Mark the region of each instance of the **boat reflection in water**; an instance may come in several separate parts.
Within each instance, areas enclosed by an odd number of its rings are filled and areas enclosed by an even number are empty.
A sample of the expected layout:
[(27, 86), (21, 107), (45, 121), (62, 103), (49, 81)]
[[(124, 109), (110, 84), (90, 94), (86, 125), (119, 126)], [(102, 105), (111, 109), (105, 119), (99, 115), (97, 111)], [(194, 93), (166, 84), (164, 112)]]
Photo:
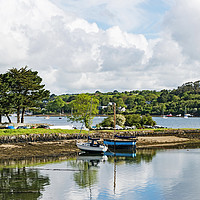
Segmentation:
[(104, 162), (108, 160), (110, 156), (111, 157), (123, 157), (123, 159), (127, 157), (132, 158), (136, 157), (136, 151), (135, 149), (132, 151), (124, 151), (126, 150), (122, 151), (123, 150), (113, 152), (109, 151), (103, 153), (105, 154), (101, 154), (97, 153), (95, 155), (93, 151), (93, 153), (87, 152), (81, 152), (77, 158), (77, 161), (87, 162), (89, 165), (90, 166), (97, 166), (100, 162)]
[(93, 167), (97, 167), (100, 162), (105, 162), (107, 160), (107, 156), (105, 155), (96, 154), (92, 153), (82, 153), (77, 157), (77, 161), (81, 161), (85, 163), (88, 163), (88, 167), (93, 166)]
[[(94, 155), (94, 153), (82, 153), (77, 157), (77, 161), (82, 163), (82, 171), (74, 173), (74, 180), (81, 188), (88, 187), (89, 189), (90, 199), (92, 199), (92, 186), (96, 183), (98, 182), (97, 174), (100, 162), (107, 162), (112, 163), (114, 164), (113, 173), (113, 190), (115, 195), (116, 187), (117, 168), (117, 164), (121, 162), (122, 161), (128, 162), (133, 161), (136, 156), (136, 151), (135, 149), (132, 151), (128, 151), (122, 150), (113, 152), (109, 151), (105, 152), (104, 153), (103, 155), (99, 154)], [(80, 168), (80, 163), (79, 166)]]
[(136, 150), (132, 150), (134, 151), (130, 151), (126, 152), (128, 151), (122, 152), (124, 151), (116, 152), (117, 151), (113, 152), (105, 152), (104, 155), (109, 156), (124, 157), (132, 157), (132, 158), (136, 157)]

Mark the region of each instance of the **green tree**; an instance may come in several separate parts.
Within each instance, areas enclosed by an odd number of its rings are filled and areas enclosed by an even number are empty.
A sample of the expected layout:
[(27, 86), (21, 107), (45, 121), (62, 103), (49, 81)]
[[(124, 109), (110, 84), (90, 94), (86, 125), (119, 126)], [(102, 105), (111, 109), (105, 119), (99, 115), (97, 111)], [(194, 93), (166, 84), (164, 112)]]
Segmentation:
[(125, 125), (128, 126), (136, 126), (138, 128), (142, 127), (141, 126), (141, 118), (140, 114), (133, 114), (131, 115), (126, 115), (126, 120)]
[(91, 95), (85, 94), (80, 94), (75, 97), (75, 100), (72, 101), (70, 105), (71, 105), (71, 108), (73, 108), (73, 115), (67, 117), (72, 121), (77, 121), (84, 122), (86, 127), (89, 128), (90, 128), (92, 119), (93, 119), (93, 116), (98, 114), (98, 110), (99, 100), (94, 97), (89, 96)]
[(106, 95), (102, 95), (100, 98), (100, 102), (101, 106), (107, 106), (110, 101), (110, 97)]
[(144, 115), (143, 117), (142, 115), (141, 123), (142, 127), (144, 125), (147, 125), (154, 126), (156, 123), (152, 118), (150, 115)]
[(38, 72), (36, 71), (32, 71), (31, 69), (27, 69), (27, 66), (19, 69), (19, 70), (15, 68), (10, 69), (7, 73), (3, 74), (3, 82), (8, 84), (9, 90), (6, 94), (7, 94), (7, 98), (9, 98), (12, 103), (13, 108), (16, 109), (17, 113), (17, 123), (19, 123), (20, 121), (20, 113), (21, 111), (21, 123), (25, 122), (24, 121), (24, 117), (25, 111), (28, 108), (36, 107), (38, 106), (40, 101), (44, 99), (49, 97), (49, 91), (44, 89), (44, 85), (41, 84), (42, 80), (42, 78), (38, 76)]
[(62, 111), (66, 105), (66, 103), (67, 102), (63, 101), (63, 99), (59, 96), (57, 97), (53, 100), (48, 102), (46, 108), (48, 111), (57, 112), (63, 113), (62, 112)]
[(122, 98), (119, 98), (116, 103), (117, 107), (121, 107), (122, 108), (127, 106), (125, 105), (124, 102)]
[[(105, 127), (114, 127), (114, 116), (109, 116), (109, 117), (104, 119), (102, 123), (99, 124), (100, 126)], [(116, 117), (116, 125), (123, 126), (124, 126), (126, 120), (125, 116), (121, 114), (117, 114)]]
[(2, 116), (5, 115), (7, 116), (9, 122), (11, 123), (11, 118), (10, 120), (9, 113), (10, 115), (13, 111), (11, 100), (13, 99), (9, 99), (9, 95), (8, 97), (9, 92), (9, 88), (8, 83), (3, 81), (3, 76), (4, 75), (0, 74), (0, 124), (2, 121)]

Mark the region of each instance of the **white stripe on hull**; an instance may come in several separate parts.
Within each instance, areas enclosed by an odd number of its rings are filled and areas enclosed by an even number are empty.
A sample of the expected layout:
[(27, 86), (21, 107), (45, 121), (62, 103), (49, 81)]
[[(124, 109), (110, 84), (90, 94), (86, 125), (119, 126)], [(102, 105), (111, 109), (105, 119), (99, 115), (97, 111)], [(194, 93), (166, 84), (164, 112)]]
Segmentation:
[(103, 152), (107, 151), (107, 147), (102, 145), (101, 145), (98, 147), (90, 146), (90, 143), (77, 143), (77, 146), (80, 150), (87, 151), (102, 152)]

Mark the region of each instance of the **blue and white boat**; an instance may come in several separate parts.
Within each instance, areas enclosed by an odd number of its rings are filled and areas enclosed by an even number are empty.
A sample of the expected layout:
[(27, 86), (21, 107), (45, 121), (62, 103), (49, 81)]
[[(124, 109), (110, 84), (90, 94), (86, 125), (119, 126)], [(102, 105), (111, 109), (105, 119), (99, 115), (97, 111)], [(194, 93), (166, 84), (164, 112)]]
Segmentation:
[(137, 140), (135, 136), (120, 136), (116, 135), (114, 137), (116, 138), (112, 139), (104, 139), (104, 145), (108, 146), (108, 148), (117, 149), (123, 149), (136, 148), (136, 140)]

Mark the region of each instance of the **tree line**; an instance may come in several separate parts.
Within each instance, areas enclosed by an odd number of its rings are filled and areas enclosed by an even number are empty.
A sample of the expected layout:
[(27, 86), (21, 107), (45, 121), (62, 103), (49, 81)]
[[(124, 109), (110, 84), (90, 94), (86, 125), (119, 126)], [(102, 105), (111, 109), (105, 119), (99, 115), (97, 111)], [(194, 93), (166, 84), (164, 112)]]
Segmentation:
[[(119, 92), (116, 89), (112, 92), (103, 93), (97, 90), (95, 93), (87, 93), (90, 97), (94, 97), (99, 100), (98, 110), (98, 114), (103, 115), (113, 115), (113, 110), (109, 103), (112, 102), (116, 103), (116, 110), (117, 114), (122, 114), (126, 115), (133, 114), (147, 115), (148, 114), (153, 116), (158, 115), (163, 115), (172, 114), (173, 116), (180, 115), (184, 116), (184, 113), (188, 113), (194, 116), (200, 116), (200, 81), (190, 82), (184, 84), (176, 89), (170, 90), (164, 89), (160, 91), (152, 90), (138, 90)], [(73, 112), (73, 108), (71, 102), (73, 102), (78, 94), (67, 94), (59, 95), (51, 94), (49, 99), (45, 104), (41, 105), (41, 112), (50, 114), (59, 113), (71, 114)]]
[[(200, 81), (186, 83), (173, 90), (168, 90), (164, 89), (160, 91), (152, 90), (136, 90), (120, 92), (116, 91), (103, 93), (99, 91), (93, 93), (79, 94), (64, 94), (60, 95), (50, 94), (50, 91), (46, 90), (44, 85), (42, 83), (42, 78), (39, 76), (37, 71), (33, 71), (26, 66), (19, 69), (15, 68), (10, 69), (5, 73), (0, 75), (0, 120), (3, 115), (8, 117), (10, 123), (9, 115), (13, 113), (17, 113), (17, 122), (24, 122), (24, 115), (27, 110), (31, 111), (34, 114), (65, 114), (71, 116), (75, 116), (74, 113), (80, 113), (84, 111), (77, 107), (78, 105), (75, 100), (82, 95), (87, 96), (87, 103), (82, 107), (86, 107), (91, 104), (91, 97), (93, 100), (93, 107), (96, 105), (95, 109), (93, 108), (93, 115), (113, 115), (113, 108), (111, 102), (116, 104), (116, 114), (131, 115), (135, 114), (142, 115), (152, 115), (150, 116), (172, 114), (173, 116), (188, 113), (194, 116), (200, 116)], [(78, 100), (82, 101), (81, 98)]]

